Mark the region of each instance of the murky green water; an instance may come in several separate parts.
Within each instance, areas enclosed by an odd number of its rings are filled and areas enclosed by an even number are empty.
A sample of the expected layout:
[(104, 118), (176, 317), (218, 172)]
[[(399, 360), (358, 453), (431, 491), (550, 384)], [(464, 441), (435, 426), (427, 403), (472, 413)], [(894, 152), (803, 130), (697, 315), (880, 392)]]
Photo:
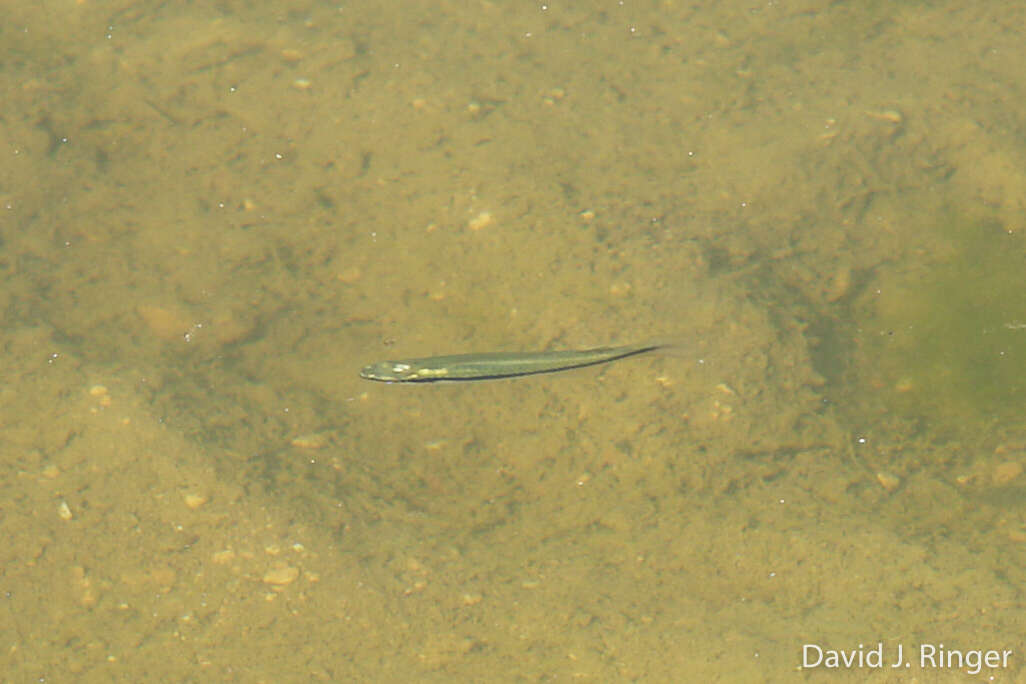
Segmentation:
[(867, 368), (866, 378), (879, 385), (893, 407), (904, 414), (928, 419), (934, 426), (958, 424), (968, 433), (978, 432), (995, 423), (1019, 422), (1026, 406), (1026, 297), (1022, 289), (1026, 247), (1022, 231), (1016, 225), (962, 215), (950, 210), (936, 215), (937, 251), (924, 263), (907, 265), (873, 283), (860, 300), (854, 312), (860, 327), (860, 360)]

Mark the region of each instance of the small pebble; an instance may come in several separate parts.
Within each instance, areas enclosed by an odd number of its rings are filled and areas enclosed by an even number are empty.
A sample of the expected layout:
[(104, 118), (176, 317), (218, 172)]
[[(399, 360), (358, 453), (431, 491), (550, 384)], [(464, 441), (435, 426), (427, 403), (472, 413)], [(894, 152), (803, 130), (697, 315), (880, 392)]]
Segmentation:
[(99, 384), (90, 387), (89, 392), (90, 395), (98, 399), (99, 404), (103, 407), (110, 407), (112, 400), (107, 387)]
[(1008, 536), (1009, 540), (1013, 542), (1020, 543), (1026, 542), (1026, 530), (1020, 529), (1013, 529), (1008, 532)]
[(321, 449), (328, 445), (329, 439), (327, 433), (309, 433), (295, 437), (291, 441), (291, 445), (298, 448), (307, 449)]
[(482, 211), (474, 218), (468, 222), (468, 228), (473, 231), (478, 231), (492, 225), (495, 221), (494, 217), (489, 211)]
[(208, 502), (208, 498), (198, 493), (190, 492), (183, 495), (184, 502), (187, 507), (194, 510), (198, 509)]
[(1001, 486), (1009, 484), (1021, 475), (1023, 471), (1023, 467), (1019, 462), (1009, 461), (1000, 464), (995, 467), (992, 473), (992, 481), (994, 485)]
[(281, 586), (289, 584), (296, 580), (301, 572), (297, 567), (286, 565), (278, 565), (268, 570), (262, 578), (264, 583), (277, 586)]
[(224, 565), (233, 561), (237, 557), (234, 551), (230, 549), (226, 549), (213, 553), (212, 559), (215, 564)]
[(67, 502), (62, 500), (58, 506), (57, 512), (59, 517), (63, 520), (68, 521), (72, 519), (73, 515)]
[(483, 598), (482, 594), (478, 593), (464, 593), (461, 597), (462, 603), (467, 606), (475, 605), (481, 602)]
[(357, 266), (353, 266), (345, 269), (336, 275), (338, 280), (346, 284), (353, 284), (360, 280), (362, 273), (361, 269)]
[(895, 383), (894, 390), (900, 393), (907, 393), (913, 391), (915, 388), (915, 381), (910, 377), (905, 376), (901, 378)]
[(899, 477), (891, 473), (884, 471), (880, 471), (876, 473), (876, 478), (879, 483), (886, 491), (891, 492), (895, 491), (900, 485), (901, 481)]
[(891, 108), (872, 111), (867, 111), (866, 114), (869, 118), (897, 125), (903, 124), (904, 117), (901, 111)]

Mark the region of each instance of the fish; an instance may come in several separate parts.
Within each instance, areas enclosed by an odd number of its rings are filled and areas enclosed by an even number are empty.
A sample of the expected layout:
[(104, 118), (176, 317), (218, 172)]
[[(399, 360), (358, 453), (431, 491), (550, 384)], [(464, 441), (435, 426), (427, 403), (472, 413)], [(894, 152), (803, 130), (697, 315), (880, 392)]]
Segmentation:
[(420, 383), (446, 381), (473, 381), (509, 378), (546, 373), (552, 373), (610, 362), (659, 350), (670, 345), (650, 342), (631, 345), (603, 347), (579, 350), (526, 352), (496, 352), (463, 354), (383, 361), (366, 366), (359, 372), (363, 379), (390, 383)]

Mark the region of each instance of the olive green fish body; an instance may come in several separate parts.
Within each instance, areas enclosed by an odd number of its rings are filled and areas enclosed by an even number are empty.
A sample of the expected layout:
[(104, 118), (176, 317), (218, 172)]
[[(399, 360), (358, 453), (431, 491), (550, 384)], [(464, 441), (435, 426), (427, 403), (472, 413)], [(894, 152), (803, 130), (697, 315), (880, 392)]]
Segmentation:
[(364, 367), (359, 374), (366, 379), (387, 382), (423, 382), (485, 380), (555, 372), (604, 363), (660, 349), (664, 345), (656, 344), (640, 344), (617, 347), (607, 347), (573, 351), (538, 352), (482, 353), (440, 356), (381, 362)]

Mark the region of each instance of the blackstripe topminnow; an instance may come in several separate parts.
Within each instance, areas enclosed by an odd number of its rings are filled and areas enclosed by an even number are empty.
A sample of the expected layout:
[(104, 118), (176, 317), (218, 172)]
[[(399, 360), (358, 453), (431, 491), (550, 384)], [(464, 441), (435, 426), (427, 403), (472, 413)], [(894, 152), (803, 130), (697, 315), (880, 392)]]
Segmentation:
[(654, 343), (640, 344), (569, 351), (477, 353), (419, 358), (394, 361), (383, 361), (364, 367), (359, 374), (365, 379), (386, 382), (423, 382), (487, 380), (561, 371), (609, 362), (661, 349), (670, 345)]

